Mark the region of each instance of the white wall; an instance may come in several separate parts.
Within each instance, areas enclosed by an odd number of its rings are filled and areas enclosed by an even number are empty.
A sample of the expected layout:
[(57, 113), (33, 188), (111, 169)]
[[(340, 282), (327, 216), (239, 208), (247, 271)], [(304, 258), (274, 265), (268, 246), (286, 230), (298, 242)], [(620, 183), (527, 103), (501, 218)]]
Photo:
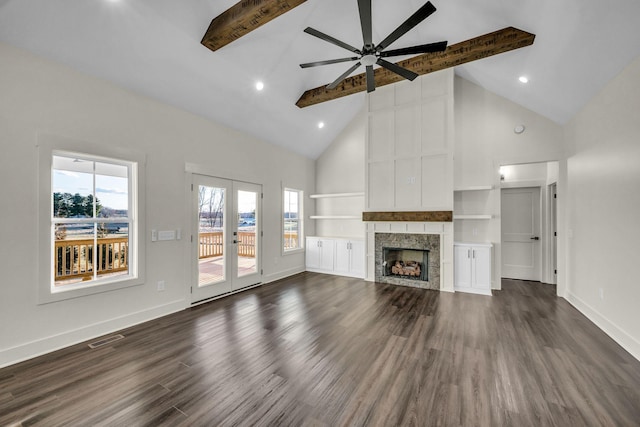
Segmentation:
[(638, 304), (640, 300), (640, 283), (638, 271), (640, 256), (640, 121), (638, 115), (640, 108), (640, 57), (604, 88), (566, 127), (568, 200), (566, 217), (569, 277), (567, 298), (578, 308), (636, 357), (640, 359), (640, 320)]
[(453, 207), (453, 172), (454, 74), (452, 68), (419, 77), (413, 82), (405, 81), (379, 88), (367, 96), (369, 117), (368, 121), (366, 179), (366, 206), (368, 211), (451, 211)]
[[(0, 176), (1, 180), (0, 263), (0, 366), (184, 308), (189, 305), (188, 240), (151, 243), (147, 232), (146, 281), (144, 285), (56, 303), (36, 305), (37, 266), (35, 262), (38, 216), (36, 201), (38, 177), (36, 140), (39, 133), (58, 135), (93, 144), (106, 144), (134, 149), (146, 154), (146, 229), (189, 229), (186, 201), (185, 163), (197, 164), (223, 177), (246, 180), (264, 184), (264, 282), (304, 270), (304, 253), (281, 256), (281, 188), (283, 184), (304, 190), (307, 195), (315, 189), (314, 162), (199, 117), (120, 89), (112, 85), (0, 43)], [(154, 285), (159, 280), (165, 280), (167, 290), (157, 293)], [(314, 233), (314, 224), (308, 224), (307, 233)]]
[[(365, 157), (366, 113), (364, 109), (356, 117), (341, 133), (316, 161), (316, 193), (365, 193)], [(365, 208), (364, 197), (348, 197), (344, 198), (324, 198), (315, 200), (316, 206), (315, 215), (361, 215)], [(316, 233), (321, 236), (359, 237), (363, 239), (365, 231), (364, 224), (361, 220), (316, 220)]]
[[(480, 213), (493, 215), (492, 220), (458, 220), (454, 222), (454, 233), (456, 241), (464, 241), (477, 242), (481, 237), (494, 244), (493, 274), (492, 285), (494, 289), (500, 289), (501, 267), (500, 184), (499, 169), (501, 165), (508, 165), (552, 161), (560, 161), (560, 169), (564, 168), (564, 134), (561, 126), (504, 98), (490, 92), (460, 77), (455, 77), (455, 137), (454, 182), (455, 188), (461, 188), (477, 186), (491, 186), (495, 189), (486, 192), (485, 201), (486, 211)], [(525, 132), (519, 135), (514, 133), (514, 126), (524, 124), (526, 128)], [(563, 182), (559, 182), (559, 193), (563, 192)], [(457, 195), (458, 207), (461, 202), (461, 195)], [(559, 282), (558, 291), (562, 292), (562, 284)], [(564, 251), (562, 245), (559, 250)]]

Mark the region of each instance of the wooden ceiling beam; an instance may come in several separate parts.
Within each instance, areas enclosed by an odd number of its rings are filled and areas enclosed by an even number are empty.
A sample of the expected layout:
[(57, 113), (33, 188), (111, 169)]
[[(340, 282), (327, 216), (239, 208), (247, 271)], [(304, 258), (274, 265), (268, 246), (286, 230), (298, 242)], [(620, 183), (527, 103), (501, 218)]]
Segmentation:
[[(508, 27), (500, 30), (449, 46), (444, 52), (419, 55), (402, 61), (396, 64), (422, 75), (445, 69), (513, 50), (532, 45), (536, 35), (512, 27)], [(333, 90), (326, 89), (326, 85), (305, 91), (296, 104), (300, 108), (306, 107), (364, 91), (366, 90), (366, 74), (362, 73), (346, 79)], [(383, 86), (405, 80), (396, 74), (381, 67), (375, 70), (375, 79), (376, 87)]]
[(244, 0), (239, 2), (212, 20), (201, 42), (206, 47), (215, 51), (234, 41), (305, 2), (307, 0)]

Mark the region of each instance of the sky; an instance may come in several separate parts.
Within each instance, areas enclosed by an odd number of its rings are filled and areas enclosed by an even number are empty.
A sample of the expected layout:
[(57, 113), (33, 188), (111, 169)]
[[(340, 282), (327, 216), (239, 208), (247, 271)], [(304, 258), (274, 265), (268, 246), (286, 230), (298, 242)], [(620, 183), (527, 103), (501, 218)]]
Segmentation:
[[(96, 197), (104, 207), (121, 210), (128, 210), (128, 183), (126, 178), (101, 175), (96, 175)], [(93, 186), (92, 179), (92, 175), (90, 174), (60, 170), (54, 170), (53, 175), (53, 191), (57, 192), (74, 194), (78, 193), (83, 196), (91, 195)]]

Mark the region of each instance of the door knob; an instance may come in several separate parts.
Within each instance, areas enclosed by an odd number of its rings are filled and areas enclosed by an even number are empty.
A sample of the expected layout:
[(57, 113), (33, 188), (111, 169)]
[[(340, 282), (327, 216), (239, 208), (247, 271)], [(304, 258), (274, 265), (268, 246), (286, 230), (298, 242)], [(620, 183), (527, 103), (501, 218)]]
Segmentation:
[(537, 240), (535, 241), (539, 240), (539, 237), (537, 236), (529, 238), (532, 240)]

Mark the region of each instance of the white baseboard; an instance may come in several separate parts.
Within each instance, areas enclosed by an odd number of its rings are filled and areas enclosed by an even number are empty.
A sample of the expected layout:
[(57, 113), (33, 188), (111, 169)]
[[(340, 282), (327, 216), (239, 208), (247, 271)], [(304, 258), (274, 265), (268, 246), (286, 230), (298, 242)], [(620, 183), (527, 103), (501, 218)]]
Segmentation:
[(614, 323), (605, 317), (581, 299), (568, 291), (566, 300), (596, 325), (634, 357), (640, 361), (640, 342)]
[(268, 275), (265, 275), (263, 279), (263, 283), (269, 283), (289, 277), (306, 271), (304, 267), (297, 267), (293, 268)]
[(177, 300), (172, 302), (162, 305), (90, 325), (19, 345), (11, 348), (0, 350), (0, 368), (8, 366), (70, 346), (108, 334), (148, 321), (183, 310), (188, 306), (188, 302), (184, 300)]

